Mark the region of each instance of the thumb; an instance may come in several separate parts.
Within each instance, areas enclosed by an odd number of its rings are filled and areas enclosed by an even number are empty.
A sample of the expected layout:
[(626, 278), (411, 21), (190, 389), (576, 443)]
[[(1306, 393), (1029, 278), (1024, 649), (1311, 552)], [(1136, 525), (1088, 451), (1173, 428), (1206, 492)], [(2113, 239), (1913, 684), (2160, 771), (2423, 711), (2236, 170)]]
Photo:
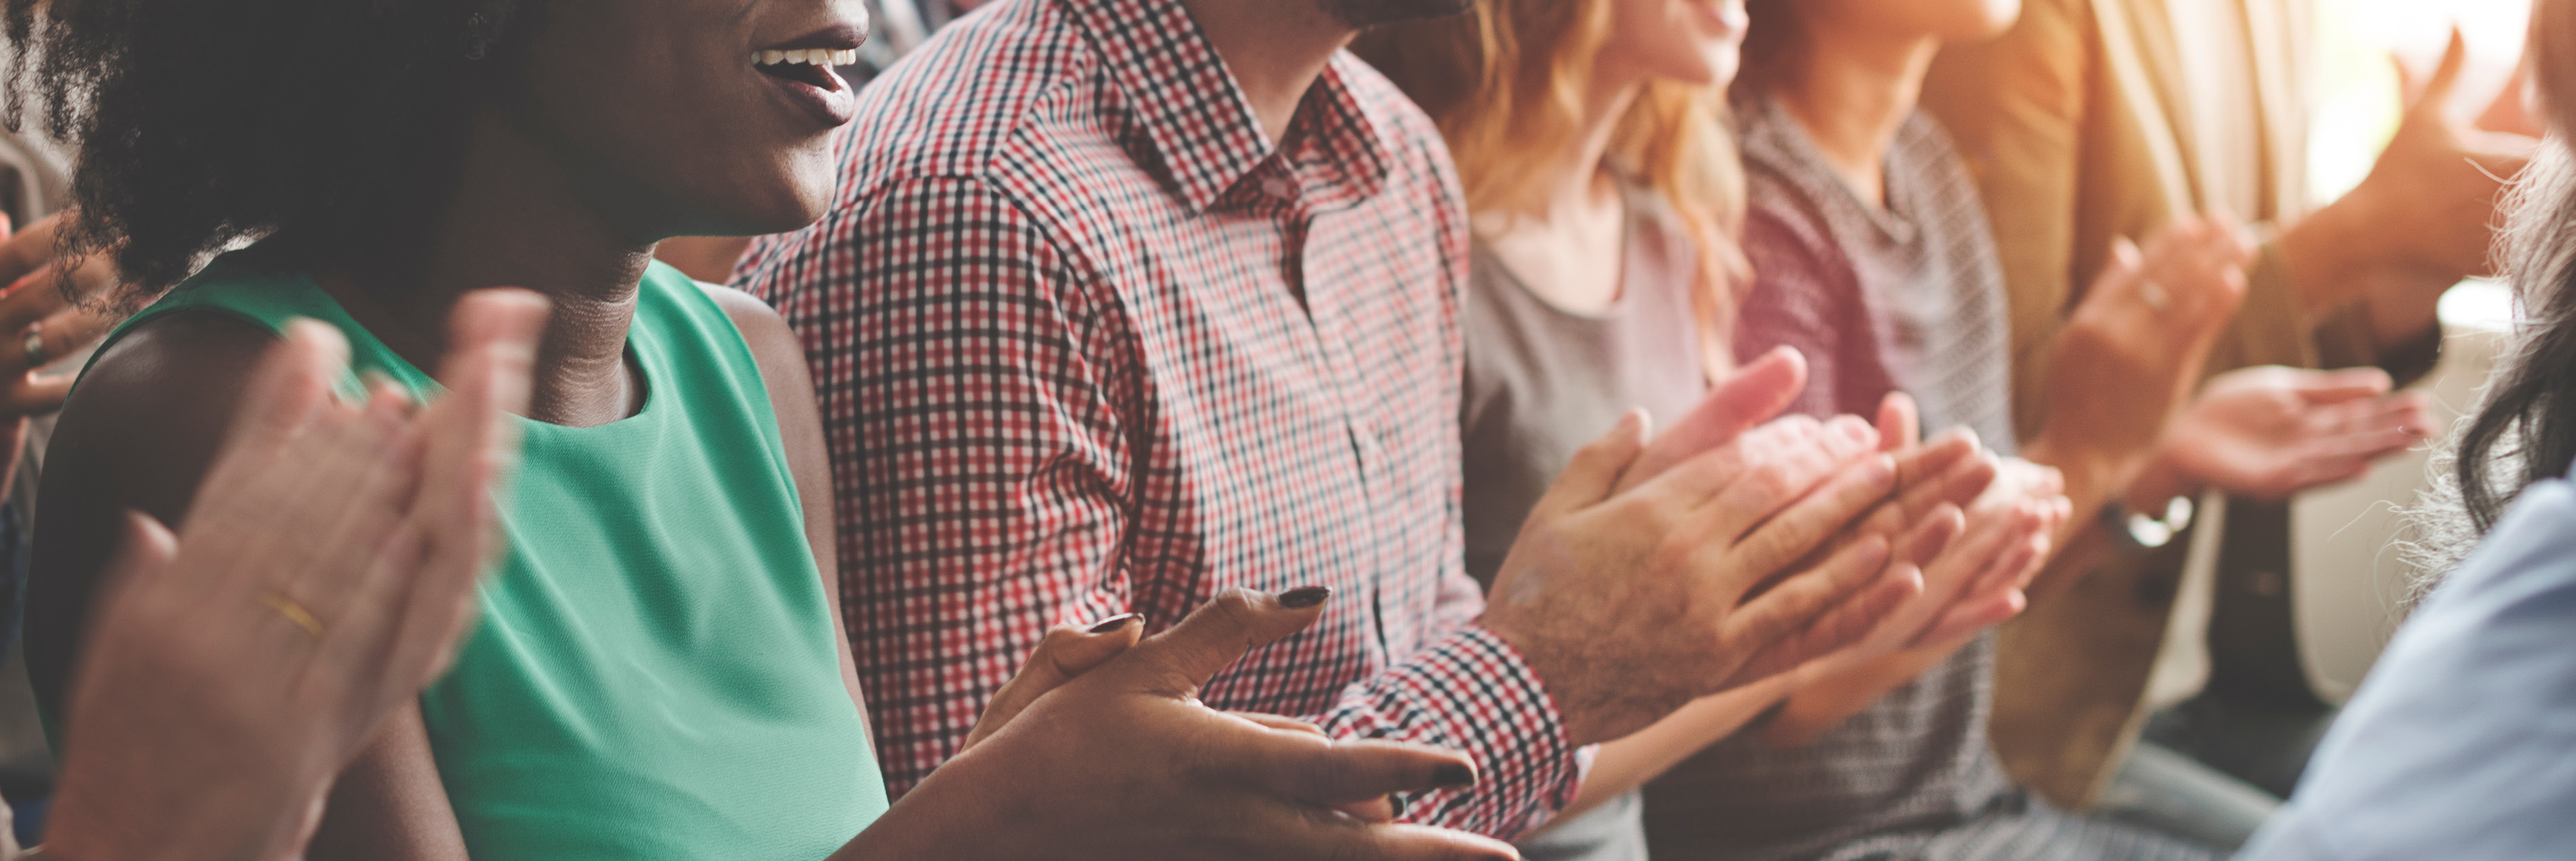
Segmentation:
[(1806, 385), (1807, 366), (1802, 354), (1793, 348), (1782, 346), (1769, 351), (1716, 386), (1693, 410), (1652, 441), (1620, 481), (1616, 489), (1623, 491), (1654, 477), (1673, 466), (1706, 451), (1727, 444), (1746, 431), (1779, 415)]
[(1611, 431), (1578, 449), (1539, 501), (1533, 506), (1532, 519), (1579, 510), (1597, 503), (1611, 495), (1615, 487), (1621, 484), (1623, 476), (1633, 474), (1645, 446), (1646, 416), (1642, 410), (1632, 410), (1623, 415)]
[(273, 447), (296, 435), (318, 412), (333, 401), (335, 385), (348, 368), (349, 347), (343, 334), (328, 324), (300, 318), (286, 323), (282, 341), (271, 346), (254, 371), (229, 435), (227, 446), (252, 448)]
[(1903, 391), (1892, 391), (1884, 399), (1878, 413), (1877, 425), (1883, 450), (1896, 451), (1915, 445), (1921, 440), (1920, 413), (1916, 402)]
[(104, 581), (111, 596), (128, 590), (157, 588), (176, 557), (179, 543), (174, 533), (149, 514), (129, 509), (124, 514), (121, 540), (115, 555), (105, 569)]
[(1305, 587), (1273, 595), (1240, 588), (1229, 589), (1185, 618), (1178, 626), (1143, 641), (1096, 673), (1152, 694), (1176, 697), (1193, 696), (1200, 686), (1252, 649), (1301, 631), (1319, 618), (1332, 591), (1324, 587)]
[(2357, 367), (2328, 371), (2305, 371), (2298, 374), (2292, 388), (2302, 400), (2311, 405), (2322, 406), (2376, 397), (2387, 394), (2393, 387), (2393, 380), (2384, 370), (2374, 367)]
[(2144, 255), (2137, 243), (2128, 237), (2123, 236), (2112, 239), (2109, 255), (2087, 298), (2116, 293), (2140, 277), (2144, 267)]
[[(2466, 62), (2467, 50), (2463, 34), (2456, 25), (2452, 29), (2445, 51), (2431, 75), (2422, 81), (2420, 88), (2415, 88), (2407, 107), (2408, 113), (2431, 112), (2437, 114), (2445, 109)], [(2411, 82), (2414, 74), (2399, 61), (2401, 86)]]
[(969, 749), (997, 731), (1043, 695), (1135, 646), (1142, 629), (1141, 616), (1127, 612), (1088, 626), (1061, 625), (1049, 630), (1017, 674), (996, 692), (962, 745)]

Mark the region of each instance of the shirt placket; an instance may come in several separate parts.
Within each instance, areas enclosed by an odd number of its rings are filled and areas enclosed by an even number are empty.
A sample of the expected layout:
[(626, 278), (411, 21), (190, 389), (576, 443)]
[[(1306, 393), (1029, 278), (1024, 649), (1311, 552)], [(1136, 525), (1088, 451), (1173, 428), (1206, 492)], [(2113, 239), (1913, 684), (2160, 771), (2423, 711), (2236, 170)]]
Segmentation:
[[(1329, 188), (1329, 172), (1317, 165), (1320, 157), (1310, 146), (1286, 148), (1256, 167), (1253, 186), (1258, 189), (1264, 211), (1278, 222), (1281, 232), (1281, 274), (1304, 309), (1316, 349), (1316, 360), (1346, 434), (1352, 457), (1351, 474), (1363, 515), (1344, 520), (1369, 569), (1386, 570), (1376, 513), (1388, 507), (1381, 476), (1385, 471), (1385, 454), (1358, 393), (1363, 391), (1358, 358), (1345, 316), (1346, 285), (1312, 283), (1308, 274), (1333, 268), (1314, 259), (1321, 245), (1315, 242), (1317, 220), (1339, 195), (1313, 190)], [(1383, 666), (1390, 652), (1383, 589), (1372, 589), (1370, 596), (1371, 663)]]

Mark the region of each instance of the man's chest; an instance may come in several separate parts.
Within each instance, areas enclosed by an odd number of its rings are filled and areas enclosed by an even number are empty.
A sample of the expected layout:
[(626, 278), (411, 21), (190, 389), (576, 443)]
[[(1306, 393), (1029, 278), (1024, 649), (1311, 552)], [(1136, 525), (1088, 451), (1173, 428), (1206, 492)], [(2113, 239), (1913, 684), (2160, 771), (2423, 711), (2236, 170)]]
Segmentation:
[(1328, 212), (1264, 206), (1223, 207), (1193, 216), (1156, 212), (1122, 221), (1136, 234), (1112, 260), (1110, 278), (1133, 334), (1130, 348), (1141, 385), (1130, 421), (1139, 429), (1131, 567), (1141, 582), (1176, 587), (1163, 598), (1196, 602), (1229, 585), (1271, 589), (1324, 585), (1426, 606), (1441, 574), (1457, 568), (1458, 402), (1462, 373), (1454, 276), (1431, 218), (1383, 198)]

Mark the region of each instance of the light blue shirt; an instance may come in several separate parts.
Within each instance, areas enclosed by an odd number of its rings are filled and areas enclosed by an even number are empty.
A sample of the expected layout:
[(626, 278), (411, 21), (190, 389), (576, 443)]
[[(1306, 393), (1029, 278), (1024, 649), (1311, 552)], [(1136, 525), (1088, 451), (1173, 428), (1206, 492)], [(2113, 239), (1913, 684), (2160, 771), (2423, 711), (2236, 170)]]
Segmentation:
[(2421, 859), (2493, 861), (2576, 857), (2576, 486), (2550, 479), (2526, 489), (2482, 545), (2407, 621), (2323, 740), (2289, 804), (2256, 835), (2238, 861)]

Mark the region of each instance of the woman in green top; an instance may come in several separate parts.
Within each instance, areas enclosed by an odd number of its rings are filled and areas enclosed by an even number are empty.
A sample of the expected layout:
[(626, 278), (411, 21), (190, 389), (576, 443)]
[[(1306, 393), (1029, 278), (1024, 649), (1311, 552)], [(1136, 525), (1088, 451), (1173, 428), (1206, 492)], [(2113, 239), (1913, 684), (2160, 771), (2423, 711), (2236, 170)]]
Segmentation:
[(66, 251), (112, 256), (135, 299), (165, 292), (105, 345), (67, 406), (45, 481), (28, 644), (41, 699), (58, 706), (89, 594), (127, 508), (179, 522), (256, 360), (290, 318), (316, 318), (346, 333), (356, 369), (431, 398), (449, 309), (473, 289), (510, 284), (543, 293), (554, 307), (534, 366), (523, 463), (499, 510), (508, 550), (482, 592), (482, 624), (415, 708), (392, 716), (332, 788), (309, 853), (316, 858), (762, 859), (1231, 856), (1242, 845), (1302, 854), (1494, 857), (1507, 850), (1461, 835), (1388, 825), (1387, 794), (1466, 778), (1462, 757), (1392, 744), (1334, 744), (1293, 727), (1220, 715), (1189, 702), (1190, 686), (1255, 643), (1311, 622), (1323, 593), (1242, 597), (1136, 649), (1133, 622), (1059, 633), (993, 706), (974, 746), (889, 813), (834, 604), (829, 469), (799, 345), (773, 312), (744, 294), (695, 284), (650, 257), (661, 238), (790, 230), (821, 216), (836, 168), (830, 133), (851, 117), (851, 91), (829, 68), (850, 60), (865, 32), (860, 4), (846, 0), (53, 0), (9, 0), (15, 56), (34, 58), (44, 118), (83, 151)]

